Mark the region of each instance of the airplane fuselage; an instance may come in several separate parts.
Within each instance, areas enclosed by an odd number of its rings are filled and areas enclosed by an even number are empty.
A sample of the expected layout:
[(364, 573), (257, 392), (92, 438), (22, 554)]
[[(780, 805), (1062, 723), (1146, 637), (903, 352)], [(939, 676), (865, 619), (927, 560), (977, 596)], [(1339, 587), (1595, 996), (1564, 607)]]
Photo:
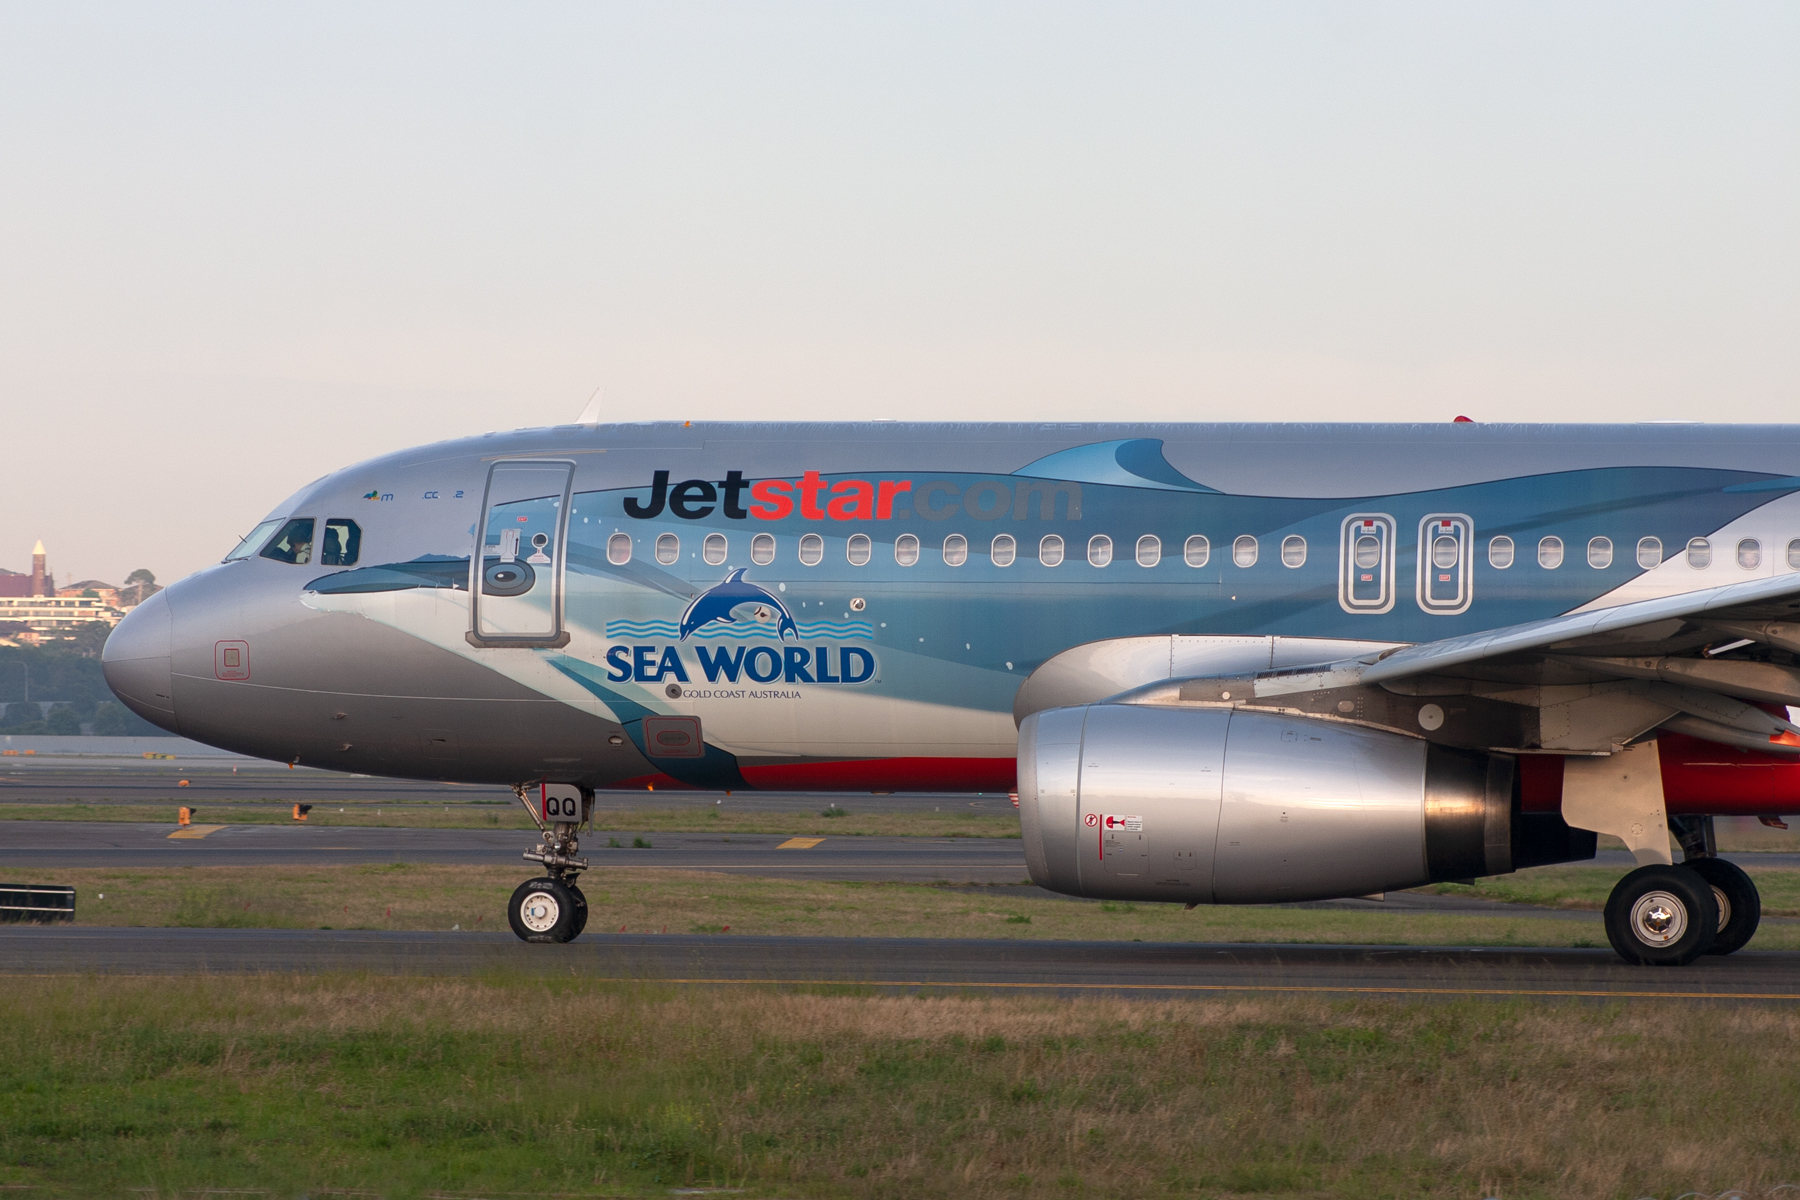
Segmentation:
[(693, 424), (566, 426), (481, 436), (384, 456), (334, 473), (283, 503), (232, 558), (181, 581), (126, 618), (107, 651), (109, 678), (138, 712), (191, 738), (268, 758), (354, 772), (509, 783), (552, 778), (586, 786), (1005, 791), (1013, 786), (1019, 689), (1046, 661), (1088, 643), (1161, 637), (1230, 671), (1325, 660), (1347, 648), (1415, 643), (1800, 569), (1800, 428), (1687, 425), (1598, 426)]

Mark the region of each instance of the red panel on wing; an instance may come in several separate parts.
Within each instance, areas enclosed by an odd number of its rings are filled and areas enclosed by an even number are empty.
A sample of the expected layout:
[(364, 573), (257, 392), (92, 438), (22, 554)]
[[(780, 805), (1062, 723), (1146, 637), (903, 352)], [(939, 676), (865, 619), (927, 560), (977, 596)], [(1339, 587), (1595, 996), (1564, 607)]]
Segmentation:
[(944, 792), (1010, 792), (1016, 785), (1016, 760), (1009, 758), (944, 758), (910, 757), (826, 762), (810, 762), (758, 766), (740, 759), (738, 769), (747, 782), (758, 789), (809, 791), (857, 790)]

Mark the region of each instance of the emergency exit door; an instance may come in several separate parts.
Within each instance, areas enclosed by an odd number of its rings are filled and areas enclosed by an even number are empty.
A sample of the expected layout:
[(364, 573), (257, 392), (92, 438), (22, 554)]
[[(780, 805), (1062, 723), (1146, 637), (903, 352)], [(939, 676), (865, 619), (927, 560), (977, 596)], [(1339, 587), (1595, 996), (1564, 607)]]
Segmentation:
[(1390, 515), (1377, 513), (1357, 513), (1345, 518), (1341, 529), (1340, 562), (1340, 606), (1349, 612), (1378, 614), (1390, 611), (1394, 605), (1395, 559), (1395, 523)]
[(1467, 611), (1472, 599), (1472, 562), (1474, 542), (1472, 520), (1464, 514), (1432, 514), (1422, 519), (1419, 529), (1418, 552), (1418, 605), (1426, 612), (1441, 615), (1453, 615)]
[(493, 463), (487, 482), (471, 570), (471, 643), (486, 647), (559, 646), (569, 640), (562, 627), (565, 539), (573, 466), (570, 462), (510, 460)]

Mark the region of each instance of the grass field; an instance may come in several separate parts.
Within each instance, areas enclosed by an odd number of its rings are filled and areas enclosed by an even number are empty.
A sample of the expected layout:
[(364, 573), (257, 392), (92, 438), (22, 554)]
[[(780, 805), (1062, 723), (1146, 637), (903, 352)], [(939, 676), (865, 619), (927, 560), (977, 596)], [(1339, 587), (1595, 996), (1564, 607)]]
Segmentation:
[(1761, 1194), (1800, 1177), (1800, 1014), (1791, 1009), (1466, 1002), (1134, 1001), (885, 996), (811, 990), (669, 990), (625, 983), (266, 977), (20, 979), (0, 992), (0, 1186), (37, 1188), (22, 1195), (167, 1197), (252, 1188), (274, 1196), (665, 1196), (675, 1187), (731, 1187), (751, 1197), (1475, 1197), (1538, 1198)]
[[(595, 828), (644, 832), (698, 832), (829, 836), (1020, 837), (1017, 815), (969, 812), (950, 799), (937, 811), (866, 813), (821, 800), (782, 812), (733, 809), (728, 799), (722, 804), (688, 804), (677, 807), (596, 807)], [(313, 807), (306, 822), (310, 826), (361, 826), (411, 828), (535, 829), (531, 820), (519, 804), (431, 804), (371, 802)], [(64, 804), (0, 804), (0, 820), (111, 821), (175, 825), (177, 804), (102, 804), (73, 802)], [(290, 809), (279, 804), (201, 804), (198, 819), (210, 824), (295, 824)]]
[[(1523, 907), (1493, 915), (1405, 911), (1370, 902), (1351, 909), (1208, 906), (1185, 912), (1179, 905), (1078, 901), (1000, 888), (775, 879), (704, 872), (622, 867), (585, 874), (582, 885), (590, 903), (589, 935), (628, 932), (1229, 942), (1605, 947), (1599, 923), (1564, 920)], [(267, 867), (192, 867), (61, 870), (54, 874), (78, 890), (78, 922), (85, 925), (257, 928), (504, 929), (504, 905), (524, 874), (521, 868), (393, 864), (377, 866)], [(1613, 873), (1591, 868), (1560, 884), (1560, 873), (1523, 889), (1552, 906), (1563, 896), (1580, 901), (1612, 882)], [(1800, 871), (1757, 872), (1764, 895), (1800, 909)], [(1768, 922), (1751, 942), (1754, 949), (1800, 949), (1800, 924)], [(6, 868), (0, 881), (37, 881), (42, 872)]]

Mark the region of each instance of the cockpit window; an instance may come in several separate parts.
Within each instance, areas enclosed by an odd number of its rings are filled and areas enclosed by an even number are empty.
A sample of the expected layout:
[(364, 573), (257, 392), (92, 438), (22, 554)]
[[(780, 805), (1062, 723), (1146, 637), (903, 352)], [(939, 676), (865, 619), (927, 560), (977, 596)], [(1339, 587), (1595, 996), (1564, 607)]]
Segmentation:
[(297, 565), (304, 565), (311, 562), (315, 521), (310, 518), (288, 520), (274, 539), (261, 552), (261, 557)]
[(331, 518), (325, 523), (320, 554), (321, 565), (332, 566), (352, 566), (359, 560), (361, 529), (355, 521), (341, 518)]
[(275, 530), (284, 523), (279, 519), (264, 522), (255, 527), (222, 561), (232, 561), (246, 559), (253, 556)]

